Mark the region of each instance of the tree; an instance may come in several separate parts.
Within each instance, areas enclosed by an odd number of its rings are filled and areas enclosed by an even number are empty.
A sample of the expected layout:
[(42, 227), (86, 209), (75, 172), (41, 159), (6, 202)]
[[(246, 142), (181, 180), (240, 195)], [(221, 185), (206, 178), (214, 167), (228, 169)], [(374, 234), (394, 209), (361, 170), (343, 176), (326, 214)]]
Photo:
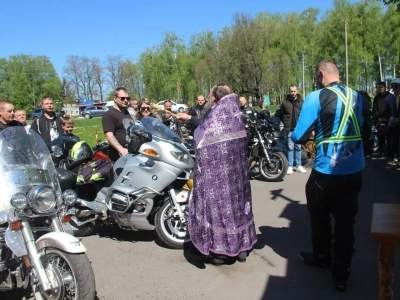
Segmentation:
[(382, 2), (386, 5), (388, 6), (392, 4), (395, 5), (397, 5), (397, 11), (400, 11), (400, 0), (378, 0), (378, 1)]
[(56, 73), (54, 68), (48, 57), (44, 56), (16, 55), (11, 56), (7, 59), (0, 59), (0, 99), (8, 99), (12, 101), (17, 109), (21, 108), (29, 111), (38, 106), (41, 100), (45, 96), (51, 97), (56, 101), (62, 101), (62, 85), (61, 81)]

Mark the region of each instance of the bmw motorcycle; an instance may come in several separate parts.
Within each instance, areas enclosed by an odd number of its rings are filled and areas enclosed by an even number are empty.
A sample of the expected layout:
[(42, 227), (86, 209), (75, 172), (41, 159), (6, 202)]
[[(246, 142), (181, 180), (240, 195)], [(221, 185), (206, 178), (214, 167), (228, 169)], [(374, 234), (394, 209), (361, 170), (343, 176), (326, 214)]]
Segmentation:
[(71, 190), (61, 191), (56, 172), (47, 147), (43, 140), (36, 132), (18, 126), (8, 128), (0, 132), (0, 170), (2, 178), (0, 182), (0, 292), (9, 291), (15, 289), (31, 287), (35, 299), (95, 299), (95, 279), (91, 265), (85, 253), (86, 249), (80, 241), (73, 236), (69, 223), (71, 216), (68, 210), (68, 205), (72, 206), (76, 200), (76, 193)]
[(285, 133), (283, 129), (278, 131), (271, 122), (263, 119), (251, 120), (244, 115), (246, 129), (248, 140), (248, 149), (247, 156), (249, 169), (258, 161), (261, 176), (268, 181), (279, 181), (283, 179), (287, 172), (288, 166), (288, 162), (284, 153), (282, 153), (280, 148), (277, 148), (277, 139), (284, 139)]
[(156, 119), (148, 117), (134, 123), (129, 119), (124, 120), (124, 125), (127, 130), (128, 154), (118, 159), (113, 166), (113, 180), (109, 180), (104, 186), (100, 186), (98, 191), (94, 198), (82, 197), (79, 191), (74, 215), (71, 220), (75, 235), (87, 235), (93, 231), (96, 223), (117, 224), (121, 229), (134, 231), (143, 230), (155, 230), (160, 238), (169, 248), (183, 248), (184, 242), (189, 240), (187, 229), (187, 213), (189, 196), (192, 184), (191, 174), (194, 164), (192, 156), (176, 135), (166, 126)]

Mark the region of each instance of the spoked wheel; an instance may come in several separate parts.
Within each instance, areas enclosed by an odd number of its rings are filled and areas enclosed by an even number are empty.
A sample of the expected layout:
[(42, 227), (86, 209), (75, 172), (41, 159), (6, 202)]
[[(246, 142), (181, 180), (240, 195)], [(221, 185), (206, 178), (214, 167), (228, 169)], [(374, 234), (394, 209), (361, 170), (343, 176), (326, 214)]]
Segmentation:
[(162, 207), (158, 211), (155, 218), (155, 223), (156, 231), (161, 240), (169, 247), (176, 249), (183, 249), (184, 243), (190, 240), (188, 235), (187, 226), (187, 216), (185, 211), (186, 205), (181, 205), (181, 209), (184, 213), (185, 217), (185, 222), (182, 222), (179, 217), (178, 213), (175, 207), (171, 205), (171, 201), (166, 201)]
[(85, 253), (72, 254), (56, 249), (46, 249), (45, 254), (42, 258), (43, 266), (51, 286), (54, 287), (50, 290), (45, 292), (34, 291), (36, 295), (39, 292), (43, 299), (53, 299), (84, 300), (93, 300), (95, 296), (95, 280), (92, 268), (90, 262)]
[(288, 167), (288, 162), (286, 156), (281, 152), (272, 152), (274, 153), (269, 153), (270, 162), (269, 164), (265, 157), (260, 158), (260, 174), (261, 172), (262, 177), (269, 181), (278, 181), (282, 180), (285, 175), (286, 175)]

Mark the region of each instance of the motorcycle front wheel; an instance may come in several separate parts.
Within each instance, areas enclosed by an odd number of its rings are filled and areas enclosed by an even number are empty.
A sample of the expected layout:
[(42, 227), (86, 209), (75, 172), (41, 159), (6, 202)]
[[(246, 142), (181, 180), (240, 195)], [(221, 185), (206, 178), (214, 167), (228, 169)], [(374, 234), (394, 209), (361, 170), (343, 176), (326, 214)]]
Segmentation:
[(56, 287), (48, 291), (42, 293), (38, 287), (34, 294), (40, 293), (43, 299), (61, 299), (88, 300), (93, 300), (95, 297), (96, 286), (95, 288), (95, 279), (92, 267), (88, 258), (85, 253), (73, 254), (52, 248), (47, 248), (44, 255), (41, 258), (45, 271), (52, 287)]
[[(158, 211), (155, 217), (155, 226), (157, 234), (164, 244), (171, 248), (176, 249), (183, 249), (184, 243), (189, 241), (188, 231), (187, 226), (187, 221), (183, 224), (180, 219), (178, 213), (176, 209), (170, 200), (167, 200), (164, 204)], [(181, 205), (182, 212), (185, 210), (185, 206)], [(185, 219), (187, 214), (184, 211)]]
[(279, 181), (283, 179), (287, 172), (288, 168), (288, 162), (286, 156), (281, 152), (269, 152), (270, 163), (269, 164), (265, 157), (261, 157), (259, 163), (260, 174), (261, 174), (263, 178), (269, 181)]

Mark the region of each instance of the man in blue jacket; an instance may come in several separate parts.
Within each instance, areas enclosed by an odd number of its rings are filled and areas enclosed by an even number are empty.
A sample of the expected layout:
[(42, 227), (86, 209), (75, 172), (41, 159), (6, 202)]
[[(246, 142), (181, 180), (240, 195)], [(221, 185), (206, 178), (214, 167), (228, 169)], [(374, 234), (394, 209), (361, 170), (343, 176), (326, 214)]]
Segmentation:
[[(310, 214), (313, 252), (300, 252), (299, 256), (307, 264), (325, 268), (331, 268), (335, 286), (339, 291), (344, 291), (347, 287), (347, 281), (350, 274), (351, 261), (354, 251), (354, 232), (353, 228), (354, 220), (358, 210), (358, 195), (362, 185), (362, 176), (361, 172), (365, 165), (363, 146), (363, 139), (368, 139), (370, 135), (370, 121), (368, 108), (362, 95), (342, 84), (339, 78), (339, 71), (335, 63), (328, 61), (322, 61), (316, 69), (315, 78), (319, 90), (309, 93), (305, 100), (296, 126), (292, 136), (292, 142), (304, 144), (310, 138), (312, 131), (315, 131), (315, 141), (317, 153), (312, 171), (306, 186), (307, 207)], [(334, 230), (332, 235), (330, 220), (330, 215), (334, 216)]]

